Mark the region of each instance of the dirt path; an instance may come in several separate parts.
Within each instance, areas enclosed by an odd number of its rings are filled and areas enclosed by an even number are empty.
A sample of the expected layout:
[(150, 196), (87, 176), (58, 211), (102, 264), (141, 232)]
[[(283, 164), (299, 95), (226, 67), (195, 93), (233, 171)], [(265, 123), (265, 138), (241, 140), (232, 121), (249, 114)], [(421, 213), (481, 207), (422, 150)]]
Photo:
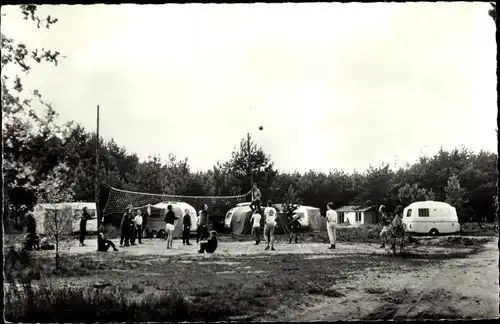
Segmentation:
[(485, 251), (463, 259), (453, 259), (437, 264), (430, 264), (428, 268), (421, 270), (396, 273), (367, 272), (352, 279), (346, 284), (334, 286), (336, 290), (344, 294), (344, 296), (333, 298), (321, 296), (311, 297), (309, 301), (291, 313), (285, 310), (278, 310), (261, 320), (278, 319), (288, 321), (326, 321), (360, 319), (385, 319), (448, 318), (491, 319), (498, 318), (499, 312), (498, 238), (485, 245)]

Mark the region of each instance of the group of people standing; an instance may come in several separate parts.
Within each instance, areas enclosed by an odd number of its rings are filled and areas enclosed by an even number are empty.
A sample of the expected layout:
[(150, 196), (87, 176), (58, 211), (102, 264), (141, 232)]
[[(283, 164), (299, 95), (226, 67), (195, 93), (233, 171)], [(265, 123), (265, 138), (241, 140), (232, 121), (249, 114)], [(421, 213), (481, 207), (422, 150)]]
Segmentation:
[[(210, 224), (208, 212), (208, 206), (204, 204), (197, 218), (197, 223), (196, 244), (200, 243), (199, 253), (205, 253), (203, 252), (213, 253), (217, 247), (217, 235), (216, 231), (210, 230)], [(167, 249), (172, 249), (172, 244), (175, 227), (175, 221), (180, 218), (174, 214), (173, 205), (167, 205), (167, 212), (164, 220), (166, 224), (166, 233)], [(183, 230), (182, 231), (182, 237), (183, 245), (192, 245), (189, 241), (191, 232), (192, 224), (191, 214), (189, 209), (185, 209), (182, 221)], [(209, 239), (205, 242), (200, 242), (205, 239)]]
[[(387, 213), (385, 205), (381, 205), (379, 209), (381, 216), (381, 222), (383, 226), (380, 236), (382, 244), (379, 248), (384, 248), (389, 238), (394, 238), (400, 235), (403, 230), (402, 221), (402, 210), (401, 206), (397, 206), (392, 216)], [(250, 207), (253, 213), (251, 218), (252, 228), (252, 235), (256, 241), (255, 245), (260, 245), (260, 234), (262, 215), (260, 207), (262, 195), (256, 184), (251, 188), (252, 200)], [(265, 250), (269, 249), (274, 250), (274, 231), (277, 224), (276, 219), (277, 213), (271, 200), (268, 200), (267, 206), (264, 210), (264, 235), (266, 242), (266, 246)], [(325, 217), (328, 236), (330, 243), (329, 249), (336, 249), (336, 233), (338, 222), (338, 215), (334, 208), (333, 202), (327, 203), (327, 209)], [(298, 230), (300, 224), (299, 222), (301, 215), (296, 213), (290, 223), (291, 231), (289, 239), (290, 244), (294, 236), (297, 244)], [(392, 243), (392, 249), (395, 245), (395, 239)]]
[(134, 216), (132, 204), (127, 206), (127, 211), (123, 214), (120, 225), (120, 247), (127, 247), (131, 245), (135, 245), (136, 238), (139, 244), (142, 244), (142, 237), (143, 227), (142, 229), (143, 219), (142, 214), (139, 208)]
[[(253, 213), (251, 218), (252, 228), (252, 235), (256, 241), (255, 245), (260, 245), (260, 232), (262, 219), (262, 215), (260, 207), (262, 195), (256, 184), (254, 183), (251, 191), (252, 195), (252, 200), (250, 207)], [(264, 210), (264, 237), (266, 242), (266, 246), (265, 250), (275, 250), (274, 243), (274, 234), (277, 223), (276, 219), (277, 215), (277, 211), (273, 206), (273, 202), (268, 199), (267, 206)], [(329, 202), (327, 205), (326, 219), (328, 236), (330, 241), (330, 249), (335, 249), (336, 241), (337, 213), (333, 208), (333, 203)], [(298, 237), (298, 229), (300, 226), (300, 222), (301, 215), (297, 213), (293, 217), (290, 223), (291, 231), (289, 239), (289, 243), (292, 243), (292, 239), (295, 238), (295, 243), (297, 243)]]

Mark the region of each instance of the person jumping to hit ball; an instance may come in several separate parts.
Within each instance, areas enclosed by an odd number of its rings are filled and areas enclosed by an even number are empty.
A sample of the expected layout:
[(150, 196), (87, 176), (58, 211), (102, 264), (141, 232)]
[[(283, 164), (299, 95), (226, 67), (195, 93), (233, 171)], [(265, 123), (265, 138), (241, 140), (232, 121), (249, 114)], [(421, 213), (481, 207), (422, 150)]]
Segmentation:
[(253, 212), (256, 210), (261, 214), (261, 200), (262, 196), (261, 192), (258, 188), (256, 183), (254, 183), (252, 188), (251, 191), (252, 197), (252, 201), (250, 205), (250, 207)]

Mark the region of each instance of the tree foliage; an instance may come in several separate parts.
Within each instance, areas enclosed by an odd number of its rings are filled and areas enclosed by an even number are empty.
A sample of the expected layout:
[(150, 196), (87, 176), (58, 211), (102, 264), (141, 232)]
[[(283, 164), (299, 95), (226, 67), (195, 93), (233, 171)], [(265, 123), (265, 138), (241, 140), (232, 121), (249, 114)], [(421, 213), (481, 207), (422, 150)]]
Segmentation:
[(496, 16), (496, 2), (490, 2), (490, 4), (492, 7), (493, 8), (489, 9), (488, 13), (496, 23), (497, 14)]

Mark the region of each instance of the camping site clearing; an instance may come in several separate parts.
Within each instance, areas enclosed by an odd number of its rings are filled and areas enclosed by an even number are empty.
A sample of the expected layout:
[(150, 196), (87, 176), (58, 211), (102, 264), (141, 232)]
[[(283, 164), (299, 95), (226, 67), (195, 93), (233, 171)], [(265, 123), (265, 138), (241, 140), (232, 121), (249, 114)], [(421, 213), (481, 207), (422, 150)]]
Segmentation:
[(430, 240), (426, 238), (418, 239), (405, 249), (410, 253), (394, 256), (374, 243), (339, 243), (336, 250), (328, 250), (328, 245), (317, 243), (286, 244), (283, 237), (276, 247), (277, 251), (263, 251), (263, 244), (257, 246), (250, 242), (224, 242), (222, 237), (218, 249), (214, 255), (196, 253), (196, 245), (184, 246), (178, 240), (174, 241), (174, 249), (167, 251), (165, 241), (157, 239), (144, 240), (145, 244), (121, 249), (117, 252), (97, 253), (94, 239), (85, 247), (72, 246), (62, 255), (63, 268), (55, 271), (53, 251), (32, 252), (24, 257), (32, 260), (28, 267), (18, 262), (8, 263), (9, 255), (15, 252), (7, 252), (6, 270), (16, 278), (29, 278), (25, 284), (5, 284), (7, 294), (6, 315), (8, 320), (45, 322), (64, 321), (157, 321), (278, 320), (295, 321), (369, 319), (450, 319), (497, 318), (499, 314), (498, 273), (498, 237), (449, 236)]

